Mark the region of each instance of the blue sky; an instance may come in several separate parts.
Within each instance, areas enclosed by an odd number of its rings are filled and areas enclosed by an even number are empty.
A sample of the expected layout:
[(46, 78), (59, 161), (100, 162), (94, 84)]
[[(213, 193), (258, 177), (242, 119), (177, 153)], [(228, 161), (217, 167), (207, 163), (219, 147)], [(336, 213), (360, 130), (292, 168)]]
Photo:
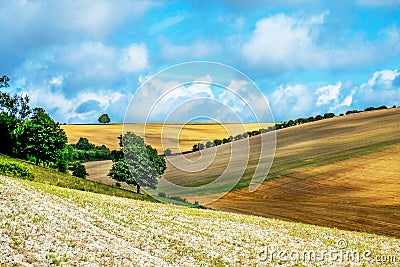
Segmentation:
[(8, 75), (12, 80), (8, 92), (29, 93), (32, 106), (43, 106), (57, 121), (71, 123), (95, 123), (101, 113), (109, 113), (113, 122), (122, 122), (128, 104), (139, 86), (145, 79), (167, 67), (180, 63), (197, 60), (223, 63), (238, 69), (254, 81), (268, 100), (276, 121), (309, 116), (327, 112), (339, 113), (351, 109), (362, 109), (371, 105), (400, 105), (400, 0), (317, 1), (313, 0), (265, 0), (244, 1), (240, 0), (156, 1), (147, 0), (139, 1), (118, 0), (114, 1), (0, 1), (0, 52), (1, 56), (0, 73)]

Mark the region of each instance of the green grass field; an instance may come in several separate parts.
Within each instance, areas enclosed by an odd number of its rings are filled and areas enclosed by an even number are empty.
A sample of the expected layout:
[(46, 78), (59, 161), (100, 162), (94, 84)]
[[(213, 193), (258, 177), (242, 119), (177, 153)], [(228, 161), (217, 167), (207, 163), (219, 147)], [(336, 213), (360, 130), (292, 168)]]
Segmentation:
[(118, 188), (114, 186), (108, 185), (94, 181), (89, 180), (76, 177), (68, 174), (64, 174), (50, 168), (46, 168), (41, 166), (37, 166), (29, 162), (21, 160), (8, 157), (9, 156), (0, 155), (0, 159), (2, 159), (11, 162), (15, 162), (25, 167), (30, 170), (34, 174), (34, 183), (40, 183), (59, 186), (60, 187), (85, 191), (114, 196), (137, 199), (143, 200), (154, 201), (154, 199), (146, 195), (138, 194), (131, 191)]

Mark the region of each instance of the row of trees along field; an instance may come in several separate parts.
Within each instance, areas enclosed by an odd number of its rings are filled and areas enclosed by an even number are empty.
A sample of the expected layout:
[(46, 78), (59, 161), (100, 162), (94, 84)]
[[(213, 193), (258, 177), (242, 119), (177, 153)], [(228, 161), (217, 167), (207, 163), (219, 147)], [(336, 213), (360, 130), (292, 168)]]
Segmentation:
[[(307, 118), (299, 118), (294, 120), (284, 121), (280, 123), (276, 123), (275, 126), (269, 127), (266, 129), (261, 129), (243, 133), (244, 134), (238, 134), (235, 136), (230, 136), (221, 140), (219, 139), (215, 139), (212, 141), (208, 141), (205, 143), (200, 143), (193, 145), (192, 151), (197, 151), (216, 146), (234, 141), (239, 140), (271, 131), (282, 129), (311, 122), (332, 118), (336, 117), (335, 113), (329, 112), (322, 115), (311, 116)], [(356, 110), (350, 110), (346, 112), (346, 114), (341, 113), (339, 116), (350, 115), (352, 114), (364, 112), (376, 110), (388, 109), (388, 107), (384, 105), (377, 107), (369, 107), (364, 109), (364, 111)], [(172, 154), (170, 149), (166, 149), (164, 152), (165, 155), (168, 156)], [(392, 108), (396, 108), (397, 106), (393, 104)]]

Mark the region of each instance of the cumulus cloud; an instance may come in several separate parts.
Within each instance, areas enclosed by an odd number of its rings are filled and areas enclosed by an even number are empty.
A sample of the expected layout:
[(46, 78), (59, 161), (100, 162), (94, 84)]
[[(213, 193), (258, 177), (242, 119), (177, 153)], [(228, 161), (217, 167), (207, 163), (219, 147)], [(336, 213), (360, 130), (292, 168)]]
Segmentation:
[(341, 87), (342, 87), (342, 82), (339, 82), (335, 85), (329, 85), (318, 88), (315, 92), (318, 96), (316, 104), (319, 105), (324, 105), (329, 103), (338, 99)]
[(319, 65), (324, 64), (324, 60), (319, 53), (313, 39), (313, 33), (312, 29), (317, 25), (322, 24), (325, 13), (319, 16), (310, 18), (306, 20), (288, 16), (284, 14), (280, 14), (260, 20), (257, 23), (254, 31), (248, 42), (245, 42), (242, 47), (242, 53), (245, 59), (251, 64), (257, 66), (270, 66), (270, 68), (289, 69), (303, 68), (317, 64)]
[(340, 45), (327, 42), (320, 38), (320, 34), (324, 31), (323, 27), (329, 14), (328, 12), (324, 12), (318, 15), (305, 18), (293, 15), (279, 14), (262, 19), (257, 22), (254, 30), (241, 47), (241, 53), (244, 60), (250, 64), (254, 70), (261, 68), (270, 72), (277, 72), (290, 70), (309, 69), (319, 69), (352, 67), (370, 63), (380, 62), (400, 53), (400, 46), (397, 45), (400, 41), (400, 30), (394, 26), (381, 30), (379, 39), (374, 42), (367, 41), (358, 35), (346, 40), (344, 44)]
[(314, 108), (315, 101), (315, 97), (311, 89), (307, 85), (297, 84), (295, 85), (289, 85), (285, 86), (281, 85), (278, 89), (274, 91), (270, 97), (272, 111), (274, 115), (277, 119), (290, 119), (294, 118), (307, 116), (313, 112)]
[(120, 66), (124, 71), (129, 72), (133, 72), (142, 71), (149, 68), (148, 57), (147, 48), (145, 44), (134, 44), (123, 50), (123, 55)]
[(355, 104), (360, 108), (368, 106), (385, 105), (391, 105), (400, 103), (400, 88), (397, 82), (400, 76), (400, 72), (397, 70), (382, 70), (374, 73), (370, 79), (366, 82), (361, 85), (356, 91), (355, 100)]

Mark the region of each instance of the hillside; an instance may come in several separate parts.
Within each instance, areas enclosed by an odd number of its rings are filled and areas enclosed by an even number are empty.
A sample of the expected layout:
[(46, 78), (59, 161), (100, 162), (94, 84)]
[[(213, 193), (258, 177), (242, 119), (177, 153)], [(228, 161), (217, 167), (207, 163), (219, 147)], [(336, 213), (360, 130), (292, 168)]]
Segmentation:
[[(252, 216), (207, 210), (192, 209), (79, 191), (43, 184), (0, 177), (0, 233), (1, 245), (0, 266), (172, 266), (295, 266), (339, 266), (343, 265), (360, 266), (364, 264), (370, 266), (395, 265), (394, 260), (398, 260), (400, 243), (398, 239), (362, 233), (351, 232)], [(292, 257), (293, 261), (277, 256), (278, 251), (301, 254), (306, 256)], [(361, 256), (340, 257), (324, 254), (324, 250), (335, 254), (342, 251), (346, 255), (359, 255)], [(310, 251), (320, 258), (308, 257)], [(320, 261), (322, 255), (325, 261)]]
[[(246, 187), (257, 165), (260, 146), (260, 136), (250, 138), (251, 149), (248, 167), (236, 190), (208, 206), (217, 209), (254, 214), (293, 221), (297, 221), (347, 229), (371, 232), (400, 237), (400, 163), (400, 108), (386, 110), (367, 112), (310, 123), (277, 131), (277, 149), (274, 162), (264, 184), (255, 192), (249, 193)], [(169, 165), (164, 176), (170, 181), (187, 186), (199, 185), (215, 180), (225, 169), (229, 160), (230, 144), (218, 147), (217, 156), (213, 163), (203, 171), (195, 173), (188, 173)], [(199, 157), (197, 152), (185, 156), (193, 160)], [(201, 201), (201, 196), (188, 196), (189, 199)], [(201, 192), (206, 195), (214, 192)]]

